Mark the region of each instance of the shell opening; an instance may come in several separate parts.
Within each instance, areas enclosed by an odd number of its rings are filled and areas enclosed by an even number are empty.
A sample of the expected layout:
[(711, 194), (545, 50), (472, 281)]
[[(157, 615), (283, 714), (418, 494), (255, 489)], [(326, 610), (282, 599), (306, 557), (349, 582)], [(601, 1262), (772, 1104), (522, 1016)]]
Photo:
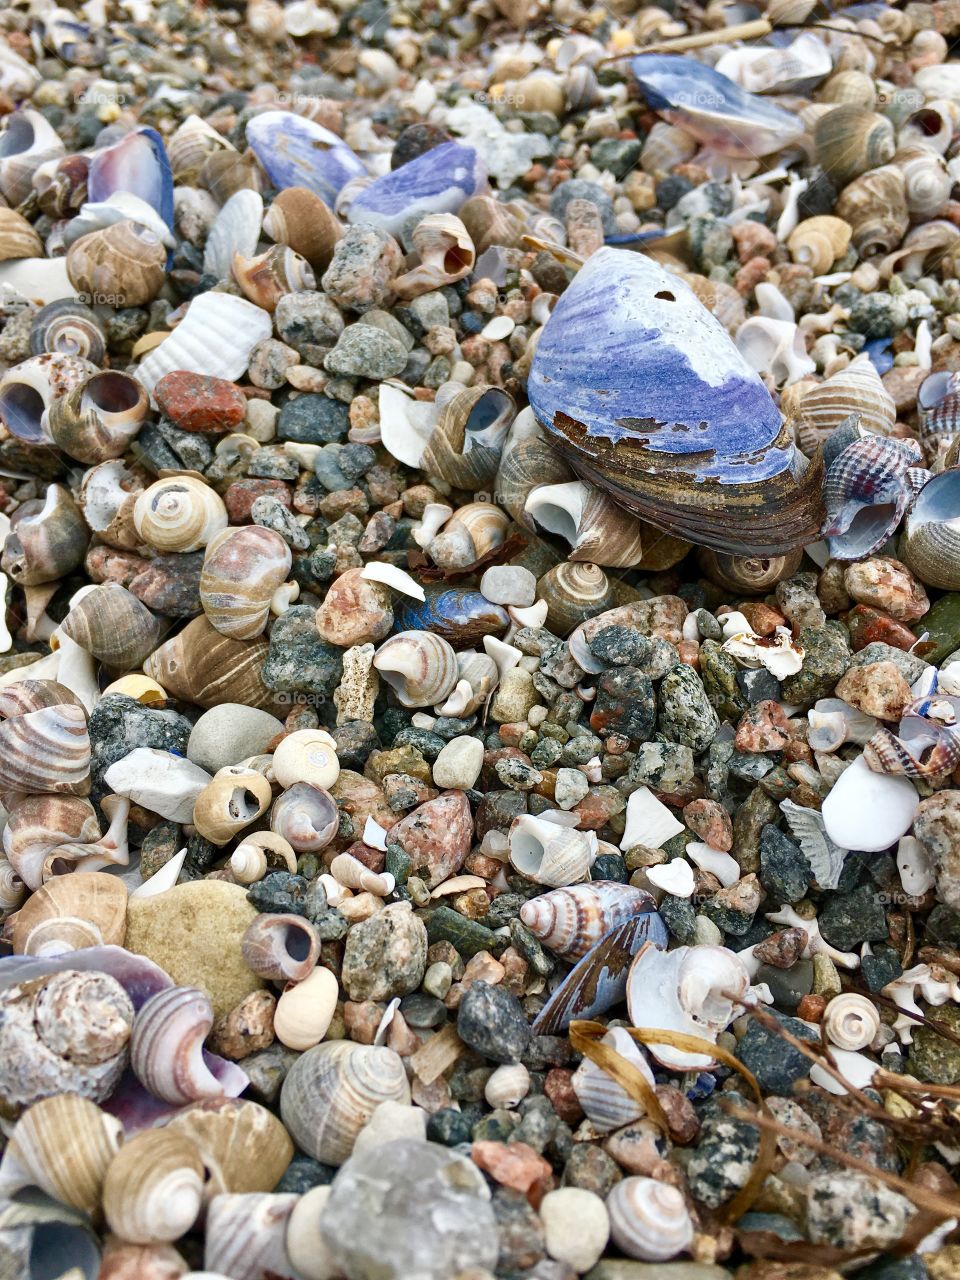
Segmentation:
[(287, 953), (291, 959), (299, 963), (305, 961), (310, 955), (312, 943), (310, 935), (306, 929), (298, 925), (288, 924), (284, 932), (283, 944)]
[(492, 448), (498, 447), (508, 425), (513, 403), (508, 395), (496, 388), (491, 388), (480, 397), (469, 413), (464, 430), (464, 441), (463, 452), (468, 453), (470, 449), (482, 444)]
[(231, 792), (227, 807), (229, 816), (233, 819), (243, 821), (252, 821), (261, 813), (261, 806), (255, 794), (245, 787), (238, 786)]
[(34, 141), (35, 130), (33, 125), (29, 119), (22, 115), (15, 114), (8, 117), (8, 124), (0, 136), (0, 159), (5, 159), (29, 150)]
[(869, 548), (875, 545), (878, 539), (882, 540), (898, 521), (900, 515), (896, 503), (887, 503), (861, 507), (852, 518), (846, 528), (835, 525), (827, 530), (827, 537), (842, 537), (846, 548), (852, 550), (860, 547)]
[(944, 120), (940, 112), (927, 106), (915, 112), (909, 118), (909, 124), (924, 136), (929, 138), (936, 137), (944, 127)]
[(947, 470), (934, 477), (924, 487), (918, 497), (912, 513), (911, 523), (922, 524), (931, 523), (946, 524), (952, 529), (960, 531), (960, 472), (953, 470)]
[(19, 382), (10, 385), (0, 392), (0, 417), (13, 435), (25, 441), (39, 441), (42, 437), (41, 421), (45, 406), (41, 395), (35, 388)]
[(530, 876), (535, 875), (540, 869), (545, 853), (545, 847), (543, 842), (534, 832), (527, 829), (518, 829), (511, 838), (511, 860), (516, 870), (523, 875)]
[(91, 408), (112, 414), (128, 412), (136, 408), (140, 401), (142, 393), (140, 386), (135, 380), (122, 373), (107, 370), (93, 375), (85, 386), (81, 403), (84, 410)]

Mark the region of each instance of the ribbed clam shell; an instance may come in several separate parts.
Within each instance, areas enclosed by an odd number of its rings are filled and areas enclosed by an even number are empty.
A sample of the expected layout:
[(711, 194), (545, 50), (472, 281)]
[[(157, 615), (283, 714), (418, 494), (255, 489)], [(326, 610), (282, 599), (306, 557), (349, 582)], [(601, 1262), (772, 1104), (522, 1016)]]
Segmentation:
[(93, 464), (120, 457), (138, 432), (146, 418), (149, 407), (148, 397), (140, 384), (132, 377), (121, 372), (106, 370), (96, 374), (79, 386), (53, 402), (47, 414), (47, 426), (54, 443), (78, 461)]
[(614, 597), (613, 588), (607, 576), (599, 566), (588, 562), (574, 562), (564, 561), (549, 570), (537, 582), (537, 599), (546, 600), (548, 607), (546, 626), (558, 636), (564, 637), (582, 622), (610, 608)]
[(223, 501), (213, 489), (195, 477), (185, 475), (158, 480), (137, 497), (133, 515), (135, 526), (142, 539), (159, 552), (191, 552), (206, 546), (216, 534), (226, 529), (228, 517)]
[(260, 914), (248, 927), (241, 941), (241, 949), (246, 966), (260, 977), (271, 980), (301, 982), (314, 969), (320, 952), (320, 941), (313, 927), (303, 917), (279, 913)]
[(43, 256), (43, 243), (31, 224), (21, 215), (11, 208), (1, 208), (0, 213), (0, 261)]
[(426, 707), (441, 703), (451, 693), (458, 679), (456, 654), (448, 642), (431, 632), (404, 631), (390, 637), (380, 645), (373, 659), (373, 666), (393, 690), (398, 701), (405, 707)]
[(234, 256), (231, 269), (233, 277), (249, 300), (258, 306), (270, 312), (274, 311), (279, 300), (284, 294), (314, 290), (317, 283), (313, 270), (305, 258), (286, 245), (277, 244), (255, 257), (245, 257), (237, 252)]
[(893, 125), (887, 118), (859, 105), (846, 103), (836, 107), (821, 117), (814, 126), (813, 137), (818, 161), (829, 174), (835, 187), (842, 187), (867, 171), (886, 164), (893, 158), (896, 149)]
[(482, 384), (457, 391), (441, 408), (435, 430), (424, 452), (421, 465), (429, 474), (438, 475), (453, 487), (472, 491), (488, 488), (493, 483), (499, 464), (502, 444), (517, 410), (512, 398), (500, 388)]
[(124, 1143), (108, 1168), (103, 1191), (103, 1207), (108, 1225), (115, 1234), (132, 1243), (145, 1244), (177, 1240), (194, 1225), (203, 1204), (204, 1167), (198, 1151), (186, 1137), (166, 1129), (147, 1129), (136, 1134)]
[(528, 900), (521, 909), (520, 917), (524, 925), (548, 948), (567, 959), (580, 959), (611, 929), (635, 916), (653, 910), (654, 899), (644, 890), (612, 881), (594, 881), (589, 883), (560, 888)]
[(960, 588), (960, 469), (952, 468), (932, 477), (921, 490), (905, 522), (899, 545), (899, 555), (924, 584), (952, 591)]
[(193, 1144), (201, 1157), (208, 1174), (206, 1193), (208, 1198), (226, 1192), (240, 1193), (272, 1190), (282, 1176), (293, 1154), (293, 1143), (279, 1119), (263, 1106), (246, 1099), (212, 1099), (195, 1103), (178, 1113), (165, 1127), (169, 1131), (183, 1135)]
[(244, 188), (230, 197), (217, 216), (209, 232), (204, 247), (204, 272), (215, 276), (219, 279), (229, 279), (236, 254), (247, 259), (254, 254), (258, 245), (263, 217), (263, 200), (259, 192)]
[[(645, 1114), (645, 1106), (631, 1095), (597, 1064), (585, 1057), (572, 1077), (571, 1083), (585, 1114), (600, 1129), (607, 1130), (621, 1127)], [(652, 1088), (655, 1083), (654, 1077), (641, 1046), (636, 1043), (624, 1028), (613, 1028), (603, 1038), (602, 1043), (607, 1044), (639, 1070)]]
[(30, 346), (33, 354), (55, 353), (83, 357), (98, 365), (106, 352), (106, 337), (102, 327), (94, 312), (84, 304), (74, 299), (64, 299), (48, 304), (38, 310), (34, 316), (30, 333)]
[(285, 838), (297, 853), (316, 852), (326, 847), (335, 836), (339, 825), (339, 813), (335, 800), (324, 790), (306, 783), (296, 783), (277, 798), (271, 811), (271, 830)]
[(510, 832), (510, 861), (515, 870), (528, 879), (538, 883), (554, 887), (573, 885), (586, 879), (597, 854), (597, 840), (595, 832), (580, 831), (528, 815), (522, 815), (513, 822)]
[(792, 576), (798, 570), (803, 557), (802, 549), (774, 557), (755, 557), (737, 556), (702, 548), (697, 557), (698, 564), (704, 575), (717, 585), (735, 593), (764, 594), (770, 591), (776, 583)]
[(121, 221), (83, 237), (68, 249), (66, 264), (70, 280), (79, 294), (86, 295), (86, 301), (122, 307), (142, 306), (153, 300), (163, 284), (166, 273), (166, 250), (160, 239), (152, 230), (131, 221)]
[(222, 768), (199, 794), (195, 801), (192, 822), (201, 836), (218, 846), (224, 845), (268, 810), (272, 801), (272, 784), (258, 771), (238, 765)]
[(263, 1280), (274, 1277), (287, 1277), (292, 1273), (284, 1245), (287, 1222), (301, 1196), (291, 1193), (269, 1194), (220, 1194), (211, 1201), (205, 1225), (204, 1260), (204, 1277), (224, 1276), (234, 1280)]
[(268, 312), (244, 299), (220, 292), (210, 291), (195, 298), (174, 332), (150, 352), (135, 371), (138, 379), (150, 393), (160, 378), (173, 371), (184, 370), (235, 381), (246, 371), (254, 346), (272, 335), (272, 320)]
[(283, 1083), (280, 1100), (281, 1117), (300, 1149), (323, 1163), (339, 1165), (349, 1157), (357, 1135), (381, 1103), (388, 1101), (409, 1103), (410, 1092), (402, 1059), (387, 1047), (360, 1045), (345, 1041), (332, 1041), (307, 1050), (294, 1062)]
[(285, 540), (273, 530), (257, 525), (228, 528), (217, 534), (208, 542), (199, 584), (200, 601), (205, 614), (214, 627), (223, 634), (238, 639), (249, 639), (262, 634), (268, 621), (271, 600), (275, 591), (286, 579), (292, 565), (292, 552)]
[(181, 1105), (203, 1098), (222, 1096), (223, 1088), (205, 1064), (202, 1051), (203, 1042), (213, 1025), (213, 1009), (207, 996), (197, 988), (175, 987), (153, 995), (140, 1009), (135, 1019), (130, 1044), (130, 1061), (133, 1072), (150, 1093), (166, 1102)]
[(0, 724), (0, 789), (30, 794), (39, 793), (86, 795), (90, 789), (90, 769), (91, 749), (84, 710), (71, 704), (39, 709)]
[(839, 559), (858, 559), (875, 553), (895, 530), (914, 495), (909, 473), (921, 460), (920, 447), (915, 443), (870, 435), (855, 440), (840, 452), (829, 464), (824, 489), (827, 522), (823, 530), (833, 557)]
[(92, 946), (123, 945), (126, 925), (127, 889), (117, 877), (95, 872), (76, 872), (49, 880), (33, 893), (17, 914), (13, 932), (13, 949), (15, 954), (44, 955)]
[(269, 649), (265, 640), (240, 641), (221, 635), (205, 617), (192, 620), (182, 631), (159, 647), (143, 663), (144, 672), (159, 683), (171, 696), (208, 708), (222, 704), (238, 702), (264, 709), (274, 705), (274, 696), (263, 683), (261, 673)]
[(5, 1148), (0, 1169), (0, 1193), (8, 1197), (24, 1186), (38, 1187), (56, 1200), (80, 1210), (93, 1218), (98, 1218), (104, 1179), (109, 1165), (120, 1146), (123, 1130), (120, 1121), (105, 1113), (92, 1102), (75, 1094), (63, 1094), (41, 1100), (26, 1110), (16, 1123)]
[(3, 832), (3, 848), (12, 866), (29, 889), (36, 890), (40, 887), (44, 862), (51, 849), (68, 843), (86, 844), (100, 838), (101, 832), (96, 812), (89, 801), (77, 795), (27, 795), (12, 808)]
[(909, 212), (906, 199), (906, 183), (903, 171), (892, 163), (868, 171), (847, 185), (840, 194), (835, 208), (836, 214), (851, 225), (852, 243), (864, 260), (879, 253), (888, 253), (899, 245), (909, 226)]
[(827, 1005), (822, 1018), (821, 1024), (831, 1044), (843, 1050), (854, 1051), (867, 1048), (873, 1041), (881, 1025), (880, 1015), (874, 1003), (864, 996), (853, 992), (846, 992), (834, 996)]
[(613, 1187), (606, 1201), (613, 1242), (629, 1257), (650, 1262), (666, 1261), (675, 1257), (693, 1242), (694, 1226), (681, 1191), (674, 1186), (646, 1177), (632, 1176), (623, 1179)]
[(61, 631), (108, 668), (135, 669), (155, 647), (159, 636), (159, 624), (153, 615), (139, 599), (117, 582), (106, 582), (89, 591), (73, 606), (61, 625)]

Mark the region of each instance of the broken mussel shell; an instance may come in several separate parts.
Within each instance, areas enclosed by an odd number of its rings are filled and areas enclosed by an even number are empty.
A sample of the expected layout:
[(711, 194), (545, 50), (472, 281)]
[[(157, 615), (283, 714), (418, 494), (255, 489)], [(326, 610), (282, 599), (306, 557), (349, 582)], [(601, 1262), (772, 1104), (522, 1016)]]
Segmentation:
[[(527, 391), (534, 410), (556, 448), (582, 478), (595, 484), (631, 513), (677, 536), (736, 555), (782, 555), (816, 538), (821, 522), (822, 461), (801, 455), (761, 379), (742, 358), (719, 321), (708, 312), (685, 283), (643, 256), (605, 247), (590, 258), (561, 297), (542, 332), (531, 367)], [(581, 340), (588, 330), (598, 339), (588, 349)], [(685, 406), (685, 420), (676, 420), (678, 406)]]

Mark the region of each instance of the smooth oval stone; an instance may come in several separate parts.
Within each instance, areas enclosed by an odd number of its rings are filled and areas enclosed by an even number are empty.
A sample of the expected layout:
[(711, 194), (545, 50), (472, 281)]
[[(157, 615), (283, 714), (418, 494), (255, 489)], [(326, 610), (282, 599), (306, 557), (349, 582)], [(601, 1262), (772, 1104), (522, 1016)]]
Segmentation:
[(266, 751), (269, 743), (285, 729), (282, 722), (267, 712), (238, 703), (224, 703), (205, 712), (197, 721), (191, 733), (187, 746), (187, 758), (212, 774), (222, 768)]

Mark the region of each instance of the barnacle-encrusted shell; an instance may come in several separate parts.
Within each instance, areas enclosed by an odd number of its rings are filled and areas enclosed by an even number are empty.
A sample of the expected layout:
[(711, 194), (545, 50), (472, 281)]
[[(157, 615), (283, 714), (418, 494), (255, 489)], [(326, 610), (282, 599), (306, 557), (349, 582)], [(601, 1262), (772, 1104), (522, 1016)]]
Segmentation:
[(272, 788), (270, 782), (256, 770), (237, 765), (222, 768), (198, 795), (194, 805), (193, 822), (201, 836), (218, 846), (224, 845), (244, 828), (264, 814), (272, 801)]
[(611, 1235), (616, 1245), (629, 1257), (653, 1262), (670, 1260), (692, 1243), (694, 1232), (693, 1223), (682, 1193), (678, 1188), (648, 1177), (633, 1176), (625, 1178), (615, 1185), (607, 1198)]
[(870, 1045), (879, 1030), (881, 1022), (880, 1015), (874, 1003), (864, 996), (853, 992), (845, 992), (833, 997), (825, 1009), (822, 1019), (822, 1026), (832, 1044), (843, 1050), (854, 1051), (866, 1048)]
[(611, 929), (636, 915), (653, 910), (655, 901), (646, 891), (613, 881), (595, 881), (589, 883), (560, 888), (528, 900), (521, 909), (520, 920), (546, 947), (567, 959), (580, 959)]
[(0, 1195), (9, 1196), (24, 1187), (38, 1187), (57, 1200), (80, 1210), (95, 1219), (99, 1216), (103, 1184), (107, 1169), (120, 1145), (123, 1132), (121, 1122), (87, 1099), (71, 1092), (40, 1100), (25, 1111), (15, 1125), (4, 1150), (0, 1173)]
[[(585, 1114), (599, 1129), (607, 1130), (621, 1127), (646, 1114), (644, 1105), (627, 1092), (612, 1076), (596, 1063), (585, 1057), (573, 1075), (571, 1083)], [(634, 1041), (625, 1028), (617, 1027), (609, 1030), (603, 1038), (602, 1043), (609, 1045), (621, 1056), (637, 1068), (652, 1087), (656, 1082), (642, 1047)]]
[(84, 463), (93, 464), (122, 456), (146, 419), (149, 403), (145, 390), (135, 379), (122, 372), (103, 370), (52, 403), (46, 419), (52, 440), (70, 456)]
[(96, 231), (75, 242), (67, 252), (66, 266), (71, 283), (89, 302), (106, 304), (118, 307), (137, 307), (150, 302), (160, 290), (166, 275), (166, 249), (157, 235), (142, 224), (123, 220)]
[(208, 708), (228, 702), (240, 702), (263, 709), (273, 706), (274, 696), (262, 682), (261, 671), (269, 648), (263, 639), (243, 641), (224, 636), (213, 627), (205, 617), (200, 617), (158, 648), (143, 663), (144, 672), (159, 683), (171, 696)]
[(106, 351), (106, 337), (101, 324), (92, 309), (75, 299), (62, 299), (47, 304), (34, 314), (30, 332), (30, 346), (33, 354), (55, 353), (82, 357), (96, 364), (101, 362)]
[(526, 814), (515, 819), (510, 830), (510, 863), (521, 875), (534, 882), (554, 887), (572, 885), (585, 880), (597, 854), (597, 838), (595, 832), (581, 831)]
[(387, 1047), (362, 1045), (344, 1041), (332, 1041), (307, 1050), (294, 1062), (283, 1083), (280, 1101), (281, 1116), (296, 1143), (303, 1151), (324, 1163), (340, 1165), (350, 1155), (357, 1135), (381, 1103), (388, 1101), (409, 1103), (410, 1092), (402, 1059)]
[(166, 1129), (189, 1139), (201, 1157), (208, 1176), (205, 1195), (209, 1198), (227, 1192), (241, 1193), (272, 1190), (282, 1176), (293, 1154), (293, 1144), (279, 1119), (264, 1107), (247, 1099), (212, 1099), (198, 1102), (181, 1111), (167, 1124)]
[(896, 149), (893, 125), (887, 118), (859, 105), (845, 103), (822, 115), (814, 127), (814, 140), (818, 161), (829, 174), (835, 186), (843, 186), (867, 171), (888, 163), (893, 157)]
[(138, 496), (134, 509), (133, 519), (138, 533), (144, 541), (160, 552), (191, 552), (206, 546), (216, 534), (226, 529), (228, 520), (224, 502), (214, 490), (197, 478), (190, 476), (177, 476), (159, 480)]
[(91, 751), (85, 713), (82, 708), (67, 704), (43, 708), (5, 721), (0, 726), (0, 789), (30, 794), (39, 793), (86, 795), (90, 789), (89, 775)]
[(136, 668), (155, 647), (159, 636), (159, 626), (157, 620), (140, 600), (117, 582), (110, 581), (95, 587), (75, 603), (60, 626), (62, 632), (107, 667), (125, 669)]
[(184, 1135), (162, 1128), (141, 1131), (124, 1143), (108, 1168), (103, 1189), (103, 1210), (110, 1229), (120, 1237), (133, 1243), (144, 1244), (177, 1240), (190, 1229), (196, 1220), (203, 1203), (204, 1166), (197, 1149)]
[(502, 444), (516, 411), (512, 398), (500, 388), (482, 384), (458, 390), (441, 408), (435, 429), (423, 454), (421, 466), (430, 474), (437, 475), (454, 487), (473, 491), (483, 489), (492, 484), (497, 472)]
[(279, 192), (264, 216), (263, 229), (275, 242), (288, 246), (307, 261), (317, 271), (324, 271), (329, 264), (336, 244), (343, 236), (342, 225), (327, 205), (313, 192), (303, 187), (289, 187)]
[(171, 1103), (184, 1104), (203, 1098), (220, 1096), (224, 1090), (204, 1062), (202, 1055), (203, 1042), (213, 1025), (213, 1009), (207, 996), (196, 988), (174, 987), (159, 992), (144, 1003), (134, 1021), (130, 1044), (130, 1064), (138, 1079), (154, 1096)]
[(16, 585), (26, 587), (58, 580), (82, 563), (89, 537), (82, 515), (67, 490), (59, 485), (49, 485), (44, 500), (26, 501), (15, 512), (0, 561), (0, 567)]
[(441, 703), (453, 690), (458, 678), (456, 655), (450, 644), (441, 637), (429, 632), (403, 631), (388, 638), (378, 649), (373, 660), (373, 666), (390, 686), (399, 702), (406, 707), (426, 707)]
[(239, 253), (235, 254), (232, 265), (232, 275), (250, 301), (270, 312), (274, 311), (280, 298), (285, 294), (313, 290), (316, 286), (316, 279), (312, 268), (305, 258), (286, 245), (277, 244), (256, 257), (245, 258)]
[(302, 729), (287, 735), (278, 745), (273, 756), (273, 769), (276, 780), (282, 787), (287, 788), (299, 782), (305, 782), (319, 788), (328, 789), (334, 785), (340, 773), (340, 766), (336, 751), (336, 743), (329, 733), (322, 729)]
[(300, 982), (308, 976), (316, 964), (320, 950), (320, 941), (312, 925), (300, 916), (278, 913), (262, 913), (248, 926), (241, 941), (241, 950), (247, 967), (259, 976), (268, 980)]
[(44, 1097), (73, 1092), (98, 1103), (111, 1095), (127, 1063), (127, 1048), (134, 1016), (133, 1003), (119, 982), (108, 974), (63, 970), (41, 981), (33, 980), (9, 988), (0, 994), (0, 1097), (5, 1116), (12, 1118), (21, 1110)]
[(851, 228), (853, 245), (862, 259), (893, 250), (900, 243), (909, 225), (909, 212), (906, 199), (906, 182), (903, 170), (894, 165), (887, 164), (864, 173), (845, 186), (836, 203), (836, 214), (848, 222)]
[(18, 954), (45, 955), (103, 945), (122, 945), (124, 939), (127, 901), (127, 889), (117, 877), (95, 872), (76, 872), (69, 875), (53, 877), (33, 893), (17, 914), (13, 932), (13, 951)]
[(100, 838), (101, 833), (96, 813), (91, 803), (79, 795), (27, 795), (13, 807), (3, 832), (3, 847), (9, 861), (28, 888), (35, 890), (41, 885), (44, 862), (52, 849), (65, 844), (86, 844)]
[(208, 541), (199, 587), (200, 599), (205, 615), (221, 634), (239, 639), (248, 639), (260, 635), (265, 629), (269, 616), (271, 600), (275, 591), (286, 579), (292, 565), (292, 552), (285, 540), (276, 532), (258, 525), (227, 528)]
[(537, 582), (537, 599), (547, 601), (548, 611), (545, 625), (558, 636), (565, 636), (583, 621), (605, 611), (613, 604), (613, 588), (606, 574), (598, 565), (588, 562), (571, 562), (563, 561), (546, 572)]
[(335, 836), (339, 825), (339, 813), (336, 803), (327, 791), (304, 782), (299, 782), (290, 787), (275, 801), (271, 813), (271, 830), (285, 838), (297, 853), (316, 852), (326, 847)]

